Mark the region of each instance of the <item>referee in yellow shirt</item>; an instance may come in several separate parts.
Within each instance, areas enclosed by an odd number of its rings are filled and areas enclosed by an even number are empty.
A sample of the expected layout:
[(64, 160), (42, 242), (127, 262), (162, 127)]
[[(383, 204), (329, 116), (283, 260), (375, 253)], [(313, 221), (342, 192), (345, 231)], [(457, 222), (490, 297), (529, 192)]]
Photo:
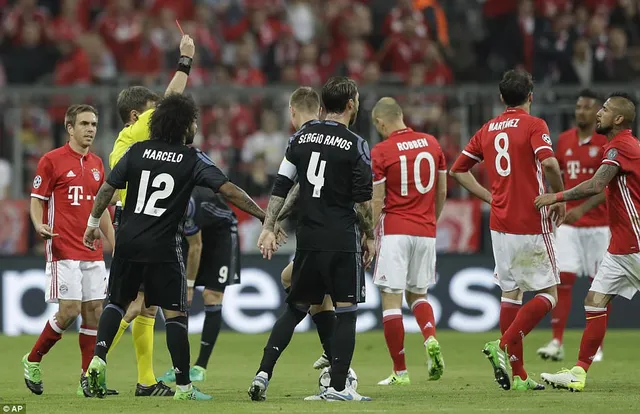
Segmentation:
[[(112, 351), (133, 320), (132, 333), (137, 363), (138, 378), (135, 396), (172, 396), (176, 393), (168, 386), (161, 381), (157, 381), (153, 369), (153, 351), (154, 329), (157, 306), (144, 307), (144, 292), (140, 291), (135, 301), (130, 304), (126, 314), (121, 322), (119, 330), (109, 350)], [(149, 121), (157, 103), (161, 98), (149, 89), (141, 86), (133, 86), (120, 92), (117, 102), (118, 113), (125, 125), (115, 141), (113, 149), (109, 157), (109, 163), (111, 170), (126, 152), (130, 146), (135, 143), (149, 139)], [(180, 47), (181, 54), (176, 73), (166, 89), (165, 96), (174, 93), (182, 93), (186, 86), (191, 65), (195, 50), (194, 42), (188, 35), (184, 35), (181, 40)], [(118, 192), (120, 200), (124, 204), (126, 200), (126, 189)]]

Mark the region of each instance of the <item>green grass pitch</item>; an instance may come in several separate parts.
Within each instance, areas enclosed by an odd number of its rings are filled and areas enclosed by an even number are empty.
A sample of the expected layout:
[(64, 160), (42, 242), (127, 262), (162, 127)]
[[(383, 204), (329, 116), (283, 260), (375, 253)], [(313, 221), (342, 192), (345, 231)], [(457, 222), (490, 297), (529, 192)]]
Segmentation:
[[(243, 335), (223, 332), (220, 336), (209, 365), (207, 382), (198, 384), (202, 390), (215, 396), (213, 401), (191, 401), (175, 402), (169, 398), (137, 398), (133, 396), (137, 375), (131, 337), (128, 333), (110, 356), (107, 377), (109, 386), (119, 390), (122, 395), (103, 399), (87, 399), (76, 396), (80, 366), (80, 356), (76, 333), (67, 334), (43, 360), (42, 368), (45, 391), (41, 396), (33, 395), (24, 385), (21, 358), (32, 346), (36, 338), (32, 336), (10, 337), (0, 336), (0, 349), (3, 370), (0, 379), (0, 405), (10, 403), (25, 404), (28, 413), (86, 413), (91, 412), (114, 413), (251, 412), (388, 412), (392, 413), (425, 412), (465, 413), (482, 412), (522, 412), (587, 413), (640, 412), (640, 360), (639, 355), (640, 331), (611, 330), (605, 340), (605, 359), (592, 367), (585, 392), (577, 393), (551, 389), (535, 392), (502, 391), (494, 381), (489, 363), (481, 352), (484, 342), (498, 337), (497, 333), (468, 334), (445, 331), (438, 333), (446, 364), (445, 376), (439, 381), (429, 383), (423, 357), (422, 338), (415, 334), (407, 334), (405, 341), (408, 367), (413, 383), (408, 387), (380, 387), (375, 384), (391, 372), (391, 364), (381, 331), (358, 334), (353, 367), (358, 375), (360, 392), (373, 398), (373, 403), (349, 403), (304, 402), (303, 398), (316, 392), (318, 373), (310, 367), (321, 352), (316, 333), (297, 334), (276, 367), (266, 403), (249, 402), (247, 391), (261, 357), (267, 335)], [(525, 360), (529, 374), (538, 379), (541, 372), (554, 372), (564, 366), (570, 367), (575, 362), (581, 331), (568, 331), (564, 342), (568, 360), (561, 363), (540, 361), (535, 355), (535, 349), (549, 339), (549, 331), (535, 331), (525, 339)], [(164, 333), (155, 336), (155, 373), (159, 376), (170, 366)], [(197, 356), (200, 336), (191, 336), (192, 360)]]

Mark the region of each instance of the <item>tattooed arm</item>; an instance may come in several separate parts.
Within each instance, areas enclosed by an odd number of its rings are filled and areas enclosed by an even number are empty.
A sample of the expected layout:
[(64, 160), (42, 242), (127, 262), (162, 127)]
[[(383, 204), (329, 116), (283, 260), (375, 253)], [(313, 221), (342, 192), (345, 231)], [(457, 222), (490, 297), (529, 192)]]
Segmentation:
[(273, 232), (274, 230), (277, 219), (281, 212), (285, 203), (285, 198), (280, 197), (278, 196), (272, 195), (269, 201), (267, 209), (266, 216), (263, 227), (263, 230)]
[(535, 203), (537, 208), (568, 200), (575, 200), (587, 198), (601, 193), (609, 183), (618, 173), (620, 169), (618, 166), (606, 163), (601, 165), (594, 176), (590, 179), (569, 190), (560, 193), (544, 194), (536, 198)]
[(373, 224), (373, 218), (371, 200), (360, 203), (356, 203), (356, 212), (359, 225), (362, 232), (366, 235), (367, 239), (374, 239)]
[(295, 204), (299, 197), (300, 188), (299, 183), (296, 183), (294, 187), (290, 190), (286, 198), (277, 218), (277, 221), (281, 221), (289, 217), (292, 211)]
[(218, 192), (228, 201), (233, 204), (241, 210), (246, 212), (264, 222), (265, 218), (265, 213), (245, 191), (231, 182), (227, 181), (226, 183), (219, 187)]
[(573, 188), (562, 193), (564, 200), (576, 200), (590, 197), (602, 192), (609, 183), (618, 173), (620, 169), (618, 166), (607, 164), (602, 164), (591, 179), (587, 180)]
[(91, 214), (91, 216), (98, 219), (101, 218), (104, 212), (110, 203), (116, 190), (116, 188), (112, 186), (106, 181), (101, 187), (98, 193), (95, 197), (95, 199)]

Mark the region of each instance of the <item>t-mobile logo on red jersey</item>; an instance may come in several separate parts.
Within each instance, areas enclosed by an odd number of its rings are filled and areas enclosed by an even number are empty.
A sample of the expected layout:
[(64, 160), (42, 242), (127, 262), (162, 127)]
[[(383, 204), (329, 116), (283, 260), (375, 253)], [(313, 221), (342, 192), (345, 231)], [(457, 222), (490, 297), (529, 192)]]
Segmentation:
[(83, 187), (81, 186), (69, 186), (68, 195), (68, 200), (72, 200), (71, 205), (75, 206), (79, 206), (80, 205), (79, 201), (84, 199), (89, 200), (93, 199), (91, 195), (84, 196), (83, 191)]
[(580, 171), (580, 161), (568, 161), (567, 164), (567, 174), (568, 172), (570, 178), (573, 179), (577, 179), (577, 175)]

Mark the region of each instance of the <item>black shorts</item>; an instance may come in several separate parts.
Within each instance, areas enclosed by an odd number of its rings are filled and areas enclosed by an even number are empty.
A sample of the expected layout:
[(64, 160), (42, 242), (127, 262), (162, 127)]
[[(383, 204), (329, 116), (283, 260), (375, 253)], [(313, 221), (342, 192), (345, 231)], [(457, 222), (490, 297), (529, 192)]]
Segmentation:
[(294, 258), (293, 265), (291, 289), (286, 301), (291, 304), (299, 303), (312, 304), (322, 304), (325, 294), (329, 294), (334, 302), (361, 303), (365, 301), (365, 285), (364, 270), (362, 262), (362, 253), (350, 252), (306, 251), (297, 250)]
[(114, 257), (111, 264), (109, 282), (109, 299), (110, 303), (126, 306), (136, 298), (142, 284), (144, 284), (145, 304), (146, 308), (153, 305), (166, 309), (183, 312), (187, 310), (187, 290), (184, 264), (177, 262), (150, 263), (144, 262), (133, 262), (122, 258)]
[(227, 286), (240, 283), (240, 248), (237, 231), (235, 225), (232, 229), (216, 230), (216, 236), (214, 240), (208, 241), (206, 246), (203, 246), (198, 274), (195, 282), (195, 286), (202, 286), (208, 289), (219, 292), (224, 292)]

